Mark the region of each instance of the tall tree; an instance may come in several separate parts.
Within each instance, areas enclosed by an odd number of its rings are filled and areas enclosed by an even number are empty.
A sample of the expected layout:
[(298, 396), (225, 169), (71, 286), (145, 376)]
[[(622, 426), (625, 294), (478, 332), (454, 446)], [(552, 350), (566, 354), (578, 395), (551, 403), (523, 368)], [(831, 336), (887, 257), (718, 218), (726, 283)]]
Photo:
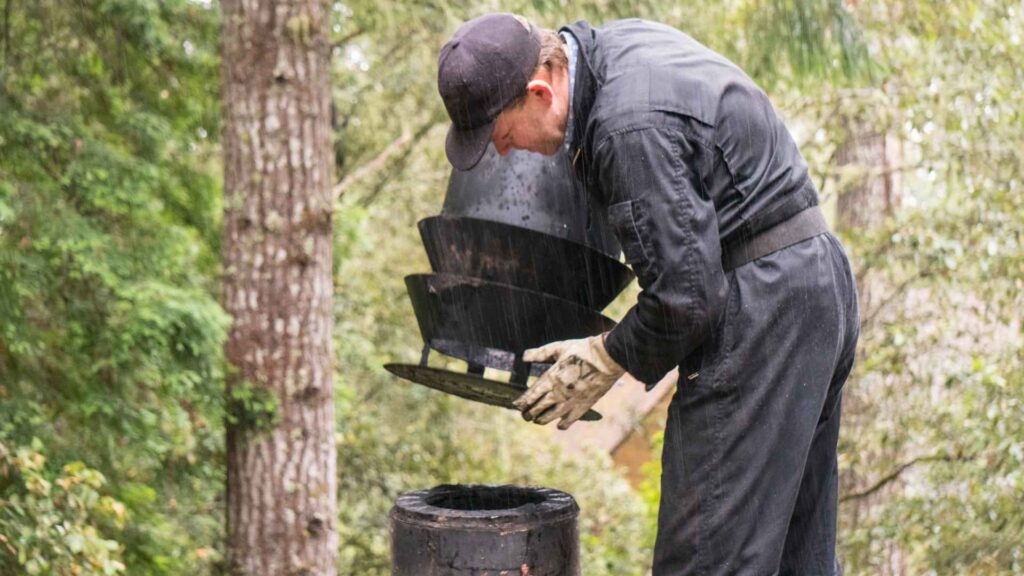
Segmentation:
[(236, 371), (229, 379), (227, 507), (228, 567), (233, 575), (326, 575), (336, 573), (336, 478), (331, 337), (332, 254), (331, 221), (332, 153), (329, 82), (329, 17), (327, 3), (318, 0), (254, 1), (223, 1), (222, 56), (225, 186), (224, 259), (224, 306), (235, 317), (225, 351)]

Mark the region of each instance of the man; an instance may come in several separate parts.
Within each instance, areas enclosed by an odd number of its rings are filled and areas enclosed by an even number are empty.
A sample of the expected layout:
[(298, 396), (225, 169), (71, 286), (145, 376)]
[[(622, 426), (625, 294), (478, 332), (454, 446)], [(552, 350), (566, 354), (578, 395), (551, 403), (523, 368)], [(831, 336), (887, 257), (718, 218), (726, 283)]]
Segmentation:
[(550, 154), (567, 145), (577, 178), (608, 208), (608, 217), (642, 289), (636, 303), (614, 330), (601, 336), (552, 344), (526, 352), (525, 361), (554, 363), (517, 402), (526, 419), (543, 424), (559, 419), (559, 428), (569, 427), (626, 371), (651, 387), (674, 367), (680, 370), (679, 386), (669, 409), (663, 456), (662, 491), (653, 572), (657, 576), (687, 574), (838, 574), (835, 550), (837, 483), (836, 453), (842, 387), (851, 369), (858, 335), (858, 315), (854, 282), (842, 246), (827, 230), (804, 159), (763, 92), (732, 63), (671, 27), (638, 20), (617, 21), (596, 29), (582, 20), (554, 34), (511, 14), (491, 14), (466, 22), (442, 49), (439, 61), (439, 90), (453, 123), (446, 144), (447, 157), (457, 169), (471, 169), (491, 142), (502, 155), (515, 148)]

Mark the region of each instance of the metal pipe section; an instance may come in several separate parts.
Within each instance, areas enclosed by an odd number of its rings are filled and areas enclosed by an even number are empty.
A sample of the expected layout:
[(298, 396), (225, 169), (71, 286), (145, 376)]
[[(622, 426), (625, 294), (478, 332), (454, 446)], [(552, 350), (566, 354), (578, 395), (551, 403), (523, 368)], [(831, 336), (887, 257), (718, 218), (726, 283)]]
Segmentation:
[(444, 485), (401, 495), (390, 512), (392, 576), (579, 576), (578, 505), (568, 493), (546, 488), (513, 486)]

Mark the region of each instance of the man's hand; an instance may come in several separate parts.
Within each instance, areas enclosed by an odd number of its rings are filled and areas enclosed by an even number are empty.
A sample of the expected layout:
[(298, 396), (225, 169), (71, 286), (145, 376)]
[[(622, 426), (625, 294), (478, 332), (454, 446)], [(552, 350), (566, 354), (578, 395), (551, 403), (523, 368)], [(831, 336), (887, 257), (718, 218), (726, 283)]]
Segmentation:
[(550, 343), (542, 347), (525, 351), (523, 357), (526, 362), (554, 362), (553, 366), (542, 374), (530, 389), (512, 404), (521, 411), (525, 419), (543, 425), (561, 417), (558, 428), (564, 431), (586, 413), (611, 387), (626, 371), (606, 352), (602, 334), (594, 337)]

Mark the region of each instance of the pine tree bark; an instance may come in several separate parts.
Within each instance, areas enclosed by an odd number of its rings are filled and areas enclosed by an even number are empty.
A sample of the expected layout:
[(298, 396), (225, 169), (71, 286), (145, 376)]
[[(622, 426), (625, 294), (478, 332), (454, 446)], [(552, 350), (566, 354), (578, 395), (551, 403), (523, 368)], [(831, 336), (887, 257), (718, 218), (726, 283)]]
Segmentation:
[(332, 152), (330, 123), (328, 3), (312, 0), (222, 0), (222, 62), (225, 176), (224, 187), (224, 306), (234, 319), (225, 352), (235, 370), (228, 381), (227, 500), (227, 563), (230, 574), (250, 576), (327, 576), (336, 574), (336, 462), (332, 381), (332, 255), (331, 216)]

